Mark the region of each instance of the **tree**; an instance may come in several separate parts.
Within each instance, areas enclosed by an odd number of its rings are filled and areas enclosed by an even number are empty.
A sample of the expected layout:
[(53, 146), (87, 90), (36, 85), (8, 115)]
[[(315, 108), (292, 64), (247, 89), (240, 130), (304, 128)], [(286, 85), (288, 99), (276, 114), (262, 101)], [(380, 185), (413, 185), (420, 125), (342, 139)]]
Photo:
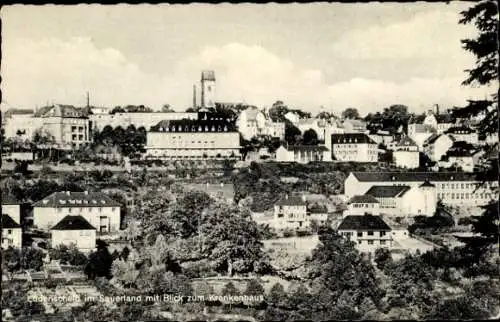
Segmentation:
[(311, 129), (309, 129), (305, 131), (303, 135), (303, 144), (308, 145), (317, 145), (318, 143), (318, 136), (315, 130)]
[(176, 232), (181, 238), (188, 238), (197, 232), (200, 224), (203, 210), (213, 203), (213, 201), (207, 193), (200, 191), (188, 191), (177, 199), (170, 213), (171, 221)]
[(377, 248), (374, 255), (375, 257), (375, 263), (377, 264), (377, 268), (384, 270), (384, 269), (388, 264), (392, 263), (392, 258), (390, 250), (386, 248)]
[[(471, 39), (465, 39), (461, 41), (464, 49), (472, 53), (476, 58), (475, 66), (471, 69), (467, 69), (469, 76), (462, 84), (466, 86), (471, 85), (487, 86), (497, 84), (498, 78), (498, 2), (493, 0), (484, 0), (475, 4), (470, 8), (460, 13), (462, 17), (459, 22), (461, 24), (474, 24), (478, 32), (478, 37)], [(479, 133), (485, 135), (489, 135), (498, 133), (498, 94), (496, 91), (498, 86), (493, 86), (493, 92), (488, 99), (478, 100), (469, 100), (467, 106), (454, 109), (454, 116), (469, 119), (474, 116), (483, 115), (484, 118), (479, 123)]]
[(289, 111), (288, 107), (283, 103), (284, 102), (279, 100), (274, 103), (273, 103), (271, 108), (269, 110), (269, 117), (275, 122), (285, 122), (285, 117), (284, 117)]
[(285, 123), (285, 133), (284, 137), (286, 142), (290, 145), (294, 145), (301, 141), (301, 134), (302, 134), (300, 130), (288, 120), (286, 118)]
[(42, 250), (37, 248), (29, 247), (24, 247), (21, 252), (21, 267), (24, 269), (39, 271), (41, 270), (43, 266), (43, 262), (44, 254)]
[(164, 104), (161, 109), (161, 112), (165, 113), (169, 113), (174, 112), (176, 111), (172, 109), (170, 105), (171, 104)]
[(88, 258), (83, 253), (79, 251), (77, 247), (73, 244), (69, 246), (63, 244), (55, 247), (56, 248), (49, 249), (49, 255), (52, 260), (59, 260), (61, 264), (65, 264), (74, 265), (78, 266), (86, 264)]
[(247, 284), (246, 289), (244, 294), (249, 295), (255, 295), (253, 296), (259, 295), (263, 295), (264, 293), (264, 289), (260, 282), (258, 280), (254, 279), (253, 279), (247, 282)]
[(89, 258), (84, 271), (88, 278), (93, 280), (97, 277), (105, 277), (109, 280), (112, 276), (111, 273), (111, 269), (113, 261), (112, 255), (110, 253), (107, 247), (107, 243), (101, 240), (97, 240), (96, 243), (97, 250), (89, 255)]
[(346, 108), (342, 113), (342, 118), (345, 119), (359, 119), (360, 117), (358, 110), (355, 108)]
[(230, 295), (240, 295), (240, 293), (238, 289), (236, 288), (232, 282), (227, 282), (221, 292), (221, 295), (225, 296)]

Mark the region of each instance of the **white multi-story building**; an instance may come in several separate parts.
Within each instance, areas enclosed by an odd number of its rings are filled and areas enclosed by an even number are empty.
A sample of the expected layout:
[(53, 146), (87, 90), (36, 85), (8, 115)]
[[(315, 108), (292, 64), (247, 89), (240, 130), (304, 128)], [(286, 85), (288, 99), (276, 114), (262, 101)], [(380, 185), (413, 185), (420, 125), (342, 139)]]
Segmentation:
[(408, 136), (404, 136), (398, 143), (394, 145), (393, 150), (393, 160), (396, 166), (398, 167), (411, 169), (412, 168), (418, 168), (420, 160), (418, 147), (416, 143)]
[(489, 203), (499, 197), (490, 190), (499, 186), (496, 179), (483, 177), (483, 174), (479, 173), (451, 172), (351, 172), (344, 182), (345, 191), (345, 195), (349, 198), (355, 195), (364, 194), (373, 186), (401, 186), (406, 185), (412, 187), (418, 187), (427, 181), (435, 185), (436, 199), (450, 205), (462, 205), (481, 206)]
[(182, 159), (229, 158), (240, 159), (240, 136), (233, 125), (224, 121), (206, 120), (181, 120), (179, 121), (162, 121), (155, 126), (147, 133), (146, 152), (146, 158), (155, 159)]
[(379, 248), (391, 248), (393, 240), (392, 239), (391, 229), (380, 216), (376, 216), (368, 214), (364, 215), (350, 215), (345, 217), (337, 228), (339, 234), (356, 244), (356, 248), (361, 252), (373, 252)]
[(274, 209), (273, 227), (277, 229), (296, 229), (305, 228), (309, 227), (310, 223), (309, 219), (307, 215), (307, 206), (305, 197), (294, 196), (290, 196), (286, 196), (275, 204)]
[(477, 131), (465, 126), (453, 126), (455, 127), (450, 127), (445, 133), (449, 135), (456, 141), (461, 141), (466, 142), (473, 145), (477, 145), (479, 142), (478, 135)]
[(423, 152), (428, 156), (430, 160), (435, 161), (439, 161), (453, 145), (454, 139), (450, 136), (446, 134), (437, 134), (430, 137), (424, 142), (423, 147)]
[(274, 122), (269, 118), (261, 111), (255, 107), (249, 107), (240, 113), (236, 122), (239, 131), (245, 140), (250, 140), (252, 137), (260, 135), (268, 135), (272, 137), (276, 137), (282, 139), (284, 138), (285, 126), (285, 122)]
[(2, 127), (4, 130), (4, 134), (5, 138), (13, 138), (17, 137), (23, 140), (32, 140), (34, 133), (34, 131), (42, 126), (42, 121), (40, 118), (34, 117), (34, 111), (30, 110), (17, 110), (13, 111), (9, 110), (2, 114)]
[(313, 145), (281, 145), (276, 151), (276, 162), (289, 162), (306, 163), (318, 161), (323, 161), (324, 154), (327, 149), (326, 147), (321, 145), (317, 146)]
[(405, 185), (389, 186), (381, 186), (383, 185), (372, 186), (365, 194), (373, 197), (380, 202), (380, 213), (387, 215), (404, 217), (422, 215), (431, 216), (435, 214), (437, 204), (435, 186), (427, 181), (417, 187), (413, 187)]
[(82, 215), (70, 216), (66, 216), (53, 227), (50, 228), (51, 236), (51, 247), (54, 248), (60, 245), (64, 245), (68, 246), (72, 244), (76, 246), (81, 252), (92, 252), (96, 247), (96, 228), (89, 223)]
[(21, 248), (22, 246), (22, 229), (18, 222), (14, 221), (8, 214), (2, 214), (1, 222), (2, 226), (1, 245), (2, 249), (7, 249), (8, 247)]
[(105, 195), (97, 192), (76, 192), (64, 191), (54, 193), (33, 204), (33, 225), (39, 228), (48, 230), (68, 215), (79, 215), (85, 218), (92, 226), (97, 228), (98, 232), (106, 233), (107, 232), (117, 232), (120, 228), (121, 204)]
[(325, 146), (331, 149), (331, 158), (338, 161), (351, 162), (378, 162), (378, 147), (376, 143), (365, 134), (359, 133), (346, 133), (344, 134), (333, 134), (327, 137), (325, 141)]
[(196, 120), (198, 117), (198, 113), (192, 112), (168, 112), (170, 113), (162, 112), (144, 112), (140, 113), (125, 113), (103, 114), (91, 114), (89, 116), (93, 129), (101, 131), (104, 127), (109, 126), (115, 128), (119, 126), (125, 129), (131, 125), (132, 125), (137, 129), (143, 126), (148, 132), (152, 126), (154, 126), (164, 120), (170, 121), (173, 120), (181, 120), (185, 119)]

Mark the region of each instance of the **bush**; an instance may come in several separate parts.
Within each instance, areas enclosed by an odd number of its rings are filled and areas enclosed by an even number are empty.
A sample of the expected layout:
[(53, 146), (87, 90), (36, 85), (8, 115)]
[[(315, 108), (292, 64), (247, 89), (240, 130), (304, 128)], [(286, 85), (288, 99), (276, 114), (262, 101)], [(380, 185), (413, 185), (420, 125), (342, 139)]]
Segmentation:
[(81, 252), (73, 245), (68, 246), (64, 245), (60, 245), (55, 248), (49, 250), (49, 254), (52, 260), (59, 260), (61, 264), (67, 264), (71, 265), (78, 266), (84, 265), (87, 261), (86, 255)]

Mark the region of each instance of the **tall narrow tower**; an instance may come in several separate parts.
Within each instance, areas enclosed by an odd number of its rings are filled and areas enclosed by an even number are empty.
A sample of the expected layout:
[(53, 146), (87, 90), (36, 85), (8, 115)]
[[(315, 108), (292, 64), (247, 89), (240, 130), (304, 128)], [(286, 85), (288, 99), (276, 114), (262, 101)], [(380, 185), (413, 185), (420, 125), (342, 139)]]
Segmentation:
[(208, 107), (215, 107), (215, 88), (216, 82), (215, 75), (214, 71), (206, 70), (202, 71), (201, 78), (201, 107), (207, 108)]
[(193, 106), (191, 106), (195, 109), (197, 106), (196, 88), (196, 84), (193, 84), (193, 95), (192, 100), (193, 98), (193, 104), (192, 102)]

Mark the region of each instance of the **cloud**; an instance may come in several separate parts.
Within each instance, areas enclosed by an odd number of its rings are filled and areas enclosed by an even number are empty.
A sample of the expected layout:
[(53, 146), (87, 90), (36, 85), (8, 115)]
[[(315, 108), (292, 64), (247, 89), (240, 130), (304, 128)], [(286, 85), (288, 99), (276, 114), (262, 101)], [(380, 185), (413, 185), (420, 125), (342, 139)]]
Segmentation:
[(421, 14), (408, 21), (386, 26), (374, 26), (364, 30), (355, 30), (346, 33), (332, 45), (332, 52), (337, 57), (356, 59), (432, 59), (440, 58), (451, 59), (458, 55), (465, 56), (464, 52), (460, 50), (461, 46), (459, 40), (471, 34), (474, 30), (469, 26), (459, 25), (458, 21), (460, 17), (456, 12), (446, 11), (434, 11)]
[(235, 43), (219, 46), (206, 47), (198, 53), (190, 55), (179, 61), (173, 61), (171, 71), (147, 73), (119, 51), (113, 48), (98, 48), (90, 38), (73, 38), (68, 40), (50, 39), (31, 41), (20, 39), (3, 49), (2, 73), (3, 79), (2, 88), (4, 97), (9, 104), (25, 108), (31, 108), (51, 102), (81, 105), (85, 104), (85, 94), (88, 89), (91, 93), (91, 104), (110, 106), (130, 104), (143, 104), (159, 109), (163, 103), (168, 103), (178, 110), (183, 110), (190, 105), (192, 98), (192, 84), (199, 83), (200, 71), (204, 69), (215, 69), (217, 80), (217, 97), (220, 102), (245, 102), (262, 106), (269, 106), (276, 100), (282, 100), (291, 106), (315, 112), (322, 105), (329, 109), (340, 111), (349, 106), (356, 107), (363, 113), (380, 109), (394, 103), (405, 104), (416, 110), (422, 110), (436, 103), (443, 105), (461, 105), (469, 97), (482, 92), (460, 87), (460, 77), (440, 78), (410, 78), (406, 81), (398, 83), (377, 79), (356, 78), (345, 82), (328, 83), (321, 70), (300, 66), (271, 52), (260, 46)]

